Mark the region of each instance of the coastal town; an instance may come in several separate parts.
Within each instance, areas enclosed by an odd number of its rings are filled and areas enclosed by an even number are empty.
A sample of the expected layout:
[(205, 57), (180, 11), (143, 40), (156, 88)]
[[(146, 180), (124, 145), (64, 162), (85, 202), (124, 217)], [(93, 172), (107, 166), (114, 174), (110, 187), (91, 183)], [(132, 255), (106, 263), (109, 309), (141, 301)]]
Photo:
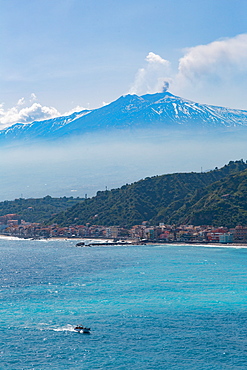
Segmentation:
[(129, 229), (118, 226), (103, 226), (87, 224), (85, 225), (72, 225), (68, 227), (61, 227), (56, 224), (47, 226), (40, 223), (32, 223), (24, 221), (16, 214), (8, 214), (0, 217), (0, 232), (2, 235), (13, 236), (21, 238), (32, 238), (36, 239), (45, 238), (91, 238), (100, 239), (123, 240), (131, 240), (135, 242), (149, 243), (162, 242), (170, 243), (175, 242), (198, 243), (220, 243), (224, 244), (235, 243), (247, 243), (247, 226), (238, 225), (234, 228), (220, 227), (216, 227), (208, 225), (197, 226), (191, 225), (168, 225), (161, 223), (157, 226), (150, 225), (146, 220), (140, 225), (135, 225)]

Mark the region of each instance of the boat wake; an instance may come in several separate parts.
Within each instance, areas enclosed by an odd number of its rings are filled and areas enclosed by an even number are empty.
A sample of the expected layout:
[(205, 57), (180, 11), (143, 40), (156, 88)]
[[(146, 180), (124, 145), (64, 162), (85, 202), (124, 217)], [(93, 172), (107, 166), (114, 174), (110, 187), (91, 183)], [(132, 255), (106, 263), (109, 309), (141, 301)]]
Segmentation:
[(66, 325), (61, 327), (51, 329), (54, 331), (61, 332), (65, 331), (69, 331), (74, 332), (75, 330), (74, 331), (74, 326), (69, 324)]
[(62, 326), (54, 327), (56, 326), (50, 326), (49, 324), (41, 323), (40, 323), (37, 328), (38, 330), (42, 331), (46, 331), (65, 332), (74, 332), (86, 334), (90, 334), (90, 328), (82, 326), (77, 326), (69, 324)]

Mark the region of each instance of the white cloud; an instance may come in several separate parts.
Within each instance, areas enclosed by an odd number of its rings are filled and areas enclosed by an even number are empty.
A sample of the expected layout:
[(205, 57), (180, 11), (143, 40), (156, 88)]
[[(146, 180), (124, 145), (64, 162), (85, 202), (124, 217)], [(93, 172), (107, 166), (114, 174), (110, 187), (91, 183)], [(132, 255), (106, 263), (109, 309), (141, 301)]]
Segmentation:
[[(33, 121), (37, 121), (56, 117), (61, 115), (57, 110), (57, 109), (53, 107), (43, 106), (39, 103), (34, 103), (30, 106), (22, 107), (25, 103), (25, 98), (21, 98), (14, 107), (5, 110), (3, 104), (0, 105), (0, 126), (2, 129), (16, 123), (29, 123)], [(36, 99), (35, 94), (31, 94), (31, 99)]]
[(235, 108), (246, 109), (247, 93), (246, 89), (247, 79), (247, 34), (241, 34), (234, 37), (217, 40), (207, 44), (198, 45), (193, 47), (182, 50), (183, 55), (178, 62), (178, 67), (172, 66), (169, 61), (164, 59), (160, 56), (151, 52), (145, 57), (146, 65), (139, 69), (129, 93), (141, 95), (148, 93), (153, 93), (162, 91), (164, 84), (170, 85), (170, 91), (175, 94), (187, 98), (203, 103), (235, 107)]
[(40, 121), (57, 117), (62, 115), (67, 116), (75, 112), (79, 112), (89, 108), (86, 108), (78, 105), (72, 109), (66, 112), (61, 114), (55, 107), (44, 106), (37, 102), (33, 102), (37, 100), (37, 97), (33, 92), (27, 100), (23, 97), (18, 100), (15, 106), (8, 109), (4, 109), (4, 104), (0, 104), (0, 130), (10, 126), (17, 123), (30, 123), (34, 121)]
[(246, 89), (247, 79), (247, 34), (241, 34), (231, 38), (220, 39), (204, 45), (199, 45), (184, 50), (184, 55), (179, 61), (178, 70), (174, 72), (171, 87), (171, 92), (177, 95), (191, 99), (202, 103), (226, 106), (233, 108), (246, 109), (247, 93)]
[(66, 113), (61, 114), (64, 116), (68, 116), (74, 113), (75, 112), (80, 112), (84, 110), (85, 110), (89, 109), (78, 105), (77, 106), (70, 110), (65, 112)]
[(22, 98), (20, 98), (17, 103), (17, 106), (20, 106), (25, 104), (25, 101), (24, 97)]
[(158, 91), (162, 91), (164, 86), (164, 82), (169, 82), (169, 78), (168, 78), (170, 66), (170, 62), (164, 59), (160, 56), (151, 52), (145, 58), (147, 63), (145, 67), (139, 69), (136, 75), (134, 83), (131, 88), (129, 92), (131, 94), (136, 94), (141, 95), (147, 93), (154, 93)]
[(33, 92), (30, 96), (30, 100), (28, 101), (32, 102), (37, 100), (37, 97)]
[(186, 80), (192, 82), (205, 79), (212, 79), (223, 80), (228, 79), (237, 74), (240, 74), (247, 71), (247, 34), (242, 34), (232, 38), (223, 39), (204, 45), (199, 45), (185, 50), (185, 55), (180, 59), (177, 78), (178, 82)]
[(158, 55), (153, 53), (154, 52), (151, 52), (147, 55), (146, 60), (147, 62), (152, 63), (156, 65), (156, 67), (157, 69), (157, 66), (162, 65), (167, 66), (165, 67), (169, 66), (169, 62)]
[(44, 106), (37, 102), (33, 102), (38, 99), (33, 92), (28, 100), (29, 106), (26, 102), (25, 98), (20, 98), (16, 104), (16, 105), (8, 109), (4, 109), (4, 104), (0, 104), (0, 130), (10, 126), (17, 123), (30, 123), (34, 121), (40, 121), (57, 117), (62, 115), (65, 116), (71, 115), (75, 112), (79, 112), (90, 108), (86, 108), (78, 105), (72, 109), (68, 111), (61, 114), (56, 108), (52, 107)]

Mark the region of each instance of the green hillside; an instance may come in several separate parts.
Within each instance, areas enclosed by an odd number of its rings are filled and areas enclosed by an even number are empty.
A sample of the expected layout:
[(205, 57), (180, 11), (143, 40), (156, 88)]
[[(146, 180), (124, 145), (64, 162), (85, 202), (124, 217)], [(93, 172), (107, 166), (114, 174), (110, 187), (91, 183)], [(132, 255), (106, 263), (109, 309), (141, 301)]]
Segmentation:
[[(202, 222), (204, 224), (204, 216), (199, 216), (196, 220), (196, 214), (201, 212), (201, 208), (193, 210), (193, 205), (210, 192), (210, 185), (218, 187), (213, 184), (228, 177), (230, 175), (238, 173), (247, 169), (247, 164), (242, 160), (238, 161), (230, 162), (222, 168), (202, 173), (180, 173), (158, 176), (144, 179), (129, 185), (125, 185), (118, 189), (114, 189), (110, 191), (99, 191), (95, 197), (86, 200), (60, 213), (49, 220), (49, 223), (56, 223), (63, 226), (84, 224), (88, 223), (102, 225), (117, 225), (129, 227), (149, 220), (151, 224), (156, 224), (160, 222), (169, 223), (173, 222), (180, 223), (186, 220), (197, 224)], [(187, 210), (191, 216), (187, 218)]]
[(247, 223), (247, 170), (240, 173), (235, 174), (212, 184), (201, 191), (196, 193), (187, 204), (183, 206), (175, 213), (171, 217), (171, 221), (179, 220), (179, 223), (190, 223), (195, 225), (210, 224), (217, 226), (223, 225), (229, 227), (233, 227), (239, 224), (246, 225)]
[(52, 217), (56, 214), (65, 210), (71, 207), (81, 201), (83, 200), (79, 198), (66, 197), (58, 198), (53, 198), (49, 196), (45, 196), (47, 197), (34, 199), (35, 198), (25, 199), (22, 198), (11, 201), (6, 201), (0, 202), (0, 216), (8, 214), (17, 214), (24, 220), (30, 222), (42, 222), (46, 221)]

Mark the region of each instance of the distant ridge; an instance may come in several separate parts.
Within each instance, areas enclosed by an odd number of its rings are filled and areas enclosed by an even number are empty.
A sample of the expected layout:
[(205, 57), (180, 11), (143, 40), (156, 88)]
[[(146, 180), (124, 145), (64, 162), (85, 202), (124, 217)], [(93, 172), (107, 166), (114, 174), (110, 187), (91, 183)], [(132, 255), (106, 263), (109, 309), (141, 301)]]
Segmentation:
[(0, 131), (0, 143), (7, 143), (19, 141), (53, 140), (82, 135), (87, 133), (106, 132), (117, 129), (140, 129), (150, 128), (156, 129), (189, 127), (200, 128), (240, 127), (247, 126), (247, 111), (196, 103), (179, 97), (167, 92), (162, 93), (148, 94), (142, 96), (132, 95), (126, 95), (121, 97), (109, 104), (100, 108), (91, 110), (84, 110), (80, 112), (76, 112), (68, 116), (64, 116), (42, 121), (36, 121), (26, 124), (19, 123)]
[(152, 226), (160, 223), (173, 224), (180, 224), (184, 223), (198, 225), (212, 224), (216, 226), (223, 226), (234, 227), (240, 223), (247, 225), (247, 164), (241, 159), (240, 161), (233, 161), (221, 168), (206, 172), (177, 173), (147, 178), (129, 185), (125, 185), (120, 188), (109, 191), (99, 191), (95, 197), (87, 199), (60, 213), (49, 220), (49, 224), (56, 223), (63, 226), (88, 224), (111, 226), (116, 225), (129, 227), (140, 224), (144, 221), (148, 221)]

